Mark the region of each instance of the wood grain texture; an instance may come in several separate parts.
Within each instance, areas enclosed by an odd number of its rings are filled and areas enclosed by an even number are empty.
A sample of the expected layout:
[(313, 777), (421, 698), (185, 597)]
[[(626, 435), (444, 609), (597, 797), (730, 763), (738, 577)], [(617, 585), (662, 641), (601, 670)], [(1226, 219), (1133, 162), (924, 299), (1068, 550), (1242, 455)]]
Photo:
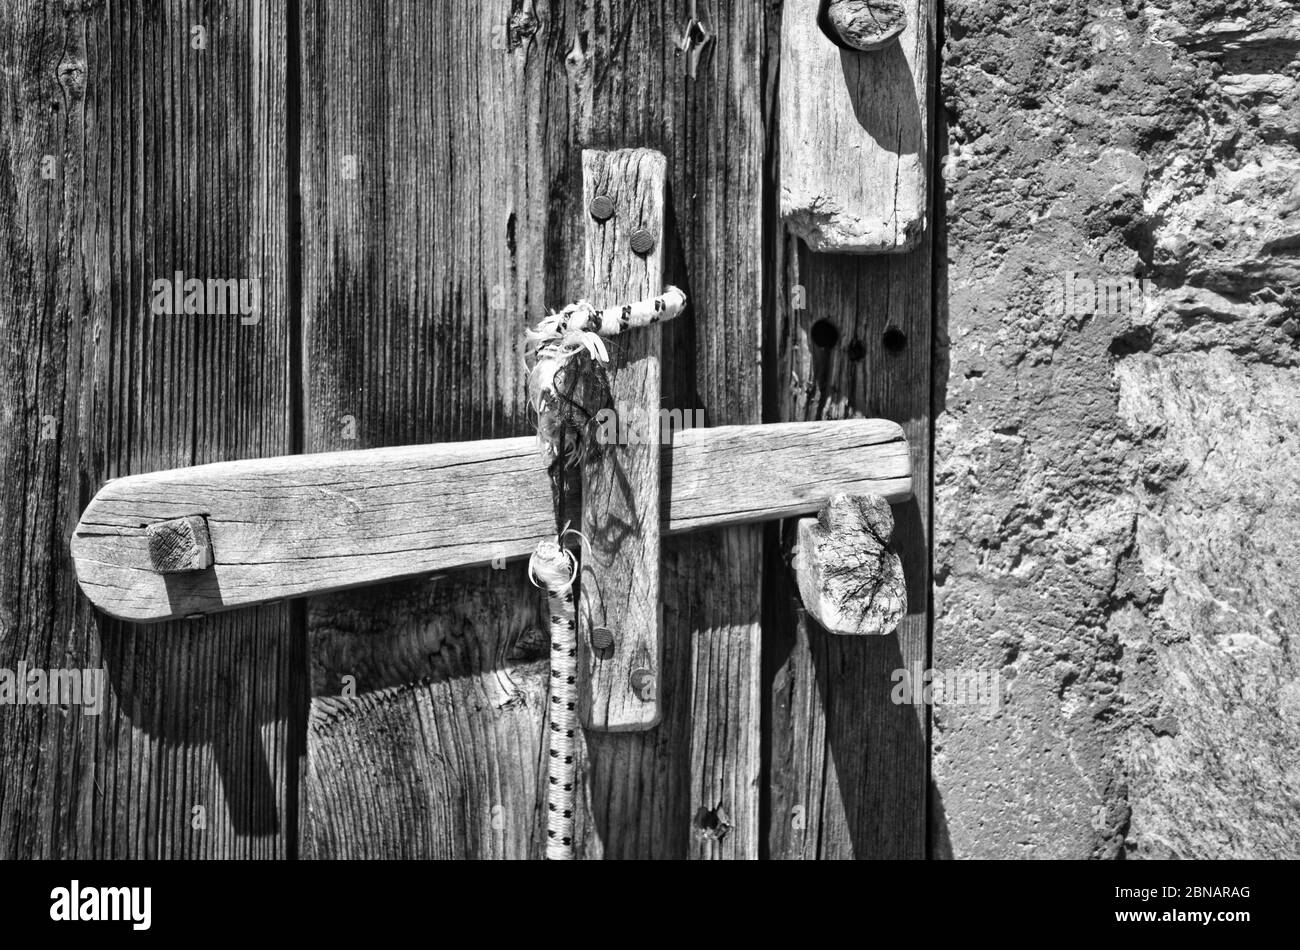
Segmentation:
[(928, 112), (930, 0), (905, 0), (907, 24), (897, 39), (870, 53), (848, 48), (832, 40), (823, 10), (824, 0), (786, 0), (782, 16), (780, 88), (780, 209), (787, 228), (816, 252), (895, 253), (915, 249), (925, 233), (928, 211)]
[[(660, 433), (657, 426), (649, 439), (593, 446), (582, 467), (582, 530), (587, 542), (583, 547), (578, 614), (579, 669), (583, 671), (578, 707), (584, 728), (617, 731), (648, 729), (659, 723), (658, 681), (662, 663), (660, 587)], [(600, 308), (654, 297), (663, 291), (664, 155), (648, 148), (612, 151), (584, 150), (582, 156), (584, 205), (603, 195), (613, 201), (613, 214), (604, 221), (585, 215), (585, 297)], [(610, 396), (615, 417), (634, 422), (636, 413), (657, 420), (660, 406), (660, 329), (650, 326), (610, 340)], [(596, 627), (609, 629), (614, 641), (606, 650), (594, 650), (590, 637)], [(637, 253), (632, 246), (633, 234), (654, 239), (647, 253)]]
[(908, 23), (908, 8), (904, 0), (823, 0), (824, 20), (831, 28), (834, 37), (840, 42), (858, 50), (873, 51), (880, 49), (899, 36)]
[[(103, 487), (85, 510), (69, 544), (81, 587), (95, 605), (114, 616), (140, 621), (171, 619), (425, 575), (448, 569), (501, 563), (531, 554), (539, 540), (555, 535), (547, 466), (535, 437), (504, 439), (314, 454), (211, 464), (115, 479)], [(880, 419), (677, 430), (659, 459), (661, 531), (672, 533), (767, 520), (812, 511), (838, 491), (869, 491), (899, 500), (908, 497), (911, 485), (909, 448), (898, 425)], [(151, 529), (189, 520), (182, 512), (199, 513), (217, 559), (212, 571), (180, 575), (160, 575), (153, 557)]]
[[(589, 148), (652, 147), (667, 155), (670, 199), (665, 281), (685, 290), (690, 311), (664, 327), (663, 393), (667, 407), (702, 407), (707, 426), (759, 422), (761, 413), (762, 235), (764, 131), (763, 62), (767, 4), (696, 3), (683, 0), (598, 0), (581, 4), (568, 28), (573, 139)], [(662, 566), (665, 653), (660, 727), (642, 734), (587, 734), (589, 811), (579, 815), (579, 853), (590, 857), (755, 858), (759, 843), (760, 690), (758, 606), (762, 587), (761, 528), (739, 527), (666, 543)], [(694, 9), (701, 22), (696, 32), (715, 37), (698, 55), (679, 46)]]
[[(308, 450), (522, 435), (528, 430), (519, 340), (525, 323), (582, 293), (580, 149), (645, 146), (666, 154), (672, 191), (665, 254), (698, 319), (678, 318), (663, 332), (674, 357), (663, 378), (668, 405), (702, 407), (710, 424), (759, 422), (764, 6), (744, 4), (704, 10), (707, 31), (717, 34), (691, 80), (678, 41), (691, 12), (687, 2), (448, 3), (434, 19), (418, 3), (373, 4), (308, 2), (303, 9), (304, 339), (308, 363), (306, 428)], [(527, 700), (544, 669), (524, 659), (541, 604), (517, 569), (490, 575), (518, 602), (510, 612), (476, 614), (473, 578), (436, 597), (428, 584), (408, 584), (316, 602), (310, 608), (314, 695), (304, 799), (304, 852), (323, 857), (409, 853), (415, 839), (422, 853), (487, 858), (537, 856), (542, 832), (536, 811), (544, 721), (541, 708)], [(599, 734), (600, 749), (587, 749), (587, 790), (579, 818), (579, 851), (587, 856), (754, 856), (758, 851), (760, 529), (745, 526), (664, 550), (665, 684), (680, 700), (650, 734)], [(362, 703), (326, 707), (366, 650), (363, 629), (400, 629), (414, 656), (381, 713)], [(460, 703), (461, 722), (438, 736), (390, 724), (418, 722), (418, 707), (443, 700)], [(459, 817), (452, 818), (417, 781), (436, 760)], [(445, 655), (442, 646), (472, 625), (471, 647)], [(345, 154), (357, 155), (358, 178), (342, 179), (338, 163)], [(326, 781), (325, 762), (348, 763), (350, 776)], [(403, 786), (366, 787), (371, 774), (392, 774)], [(729, 815), (728, 831), (706, 820), (717, 809)], [(702, 583), (731, 580), (725, 599)], [(490, 98), (492, 109), (464, 108)], [(358, 691), (377, 678), (357, 676)]]
[[(421, 0), (377, 4), (354, 0), (307, 0), (301, 14), (305, 448), (311, 452), (528, 435), (522, 330), (550, 308), (570, 301), (570, 256), (581, 266), (581, 246), (563, 236), (553, 212), (568, 198), (567, 97), (562, 64), (568, 38), (564, 7), (541, 0), (461, 0), (440, 4), (435, 17)], [(452, 582), (410, 582), (311, 600), (307, 610), (313, 669), (307, 769), (303, 784), (303, 854), (320, 858), (403, 856), (522, 858), (540, 854), (539, 787), (543, 753), (545, 649), (532, 650), (542, 602), (519, 566), (463, 572)], [(518, 496), (502, 495), (501, 510), (522, 503)], [(549, 505), (549, 486), (528, 501)]]
[[(0, 335), (5, 340), (0, 377), (0, 667), (104, 669), (108, 700), (97, 718), (78, 708), (28, 706), (0, 709), (0, 857), (284, 857), (292, 853), (298, 735), (294, 716), (302, 653), (285, 608), (267, 608), (185, 627), (143, 629), (103, 619), (78, 595), (65, 545), (82, 507), (105, 478), (182, 465), (289, 451), (289, 337), (285, 298), (285, 29), (278, 5), (218, 2), (182, 5), (126, 2), (110, 4), (5, 4), (0, 13), (0, 229)], [(236, 317), (151, 314), (151, 282), (179, 270), (194, 278), (260, 278), (262, 313), (255, 326)], [(195, 25), (207, 31), (203, 49), (192, 46)]]
[[(766, 847), (771, 858), (924, 858), (928, 767), (928, 709), (891, 703), (892, 671), (928, 662), (930, 590), (930, 382), (932, 351), (932, 267), (929, 241), (910, 253), (869, 259), (812, 253), (788, 232), (774, 247), (772, 348), (780, 358), (774, 384), (768, 389), (770, 412), (782, 419), (834, 419), (859, 415), (878, 416), (899, 422), (907, 434), (913, 461), (914, 502), (894, 506), (894, 545), (902, 560), (908, 598), (907, 611), (894, 635), (883, 637), (830, 637), (801, 611), (788, 566), (773, 556), (765, 610), (767, 709), (771, 745), (767, 760), (769, 821)], [(928, 63), (935, 50), (932, 33), (917, 39)], [(819, 339), (834, 341), (832, 346), (815, 345), (811, 328), (825, 320)], [(931, 8), (925, 8), (918, 22), (931, 24)]]

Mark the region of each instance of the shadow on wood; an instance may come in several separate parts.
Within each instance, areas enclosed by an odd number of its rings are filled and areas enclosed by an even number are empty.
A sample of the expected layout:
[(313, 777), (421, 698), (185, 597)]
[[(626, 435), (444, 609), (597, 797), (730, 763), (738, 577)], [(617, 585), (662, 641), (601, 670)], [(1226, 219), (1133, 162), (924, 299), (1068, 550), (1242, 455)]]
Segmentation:
[[(146, 627), (96, 616), (105, 672), (134, 747), (142, 741), (152, 759), (163, 762), (207, 745), (216, 765), (223, 801), (212, 801), (196, 796), (193, 781), (181, 776), (182, 788), (130, 788), (125, 799), (118, 799), (118, 788), (103, 791), (114, 810), (161, 809), (161, 827), (195, 836), (220, 826), (216, 811), (224, 806), (235, 834), (243, 836), (273, 836), (296, 825), (292, 802), (282, 786), (295, 787), (302, 728), (289, 730), (289, 749), (267, 748), (266, 729), (284, 721), (301, 722), (301, 697), (281, 689), (285, 676), (276, 667), (281, 660), (298, 670), (303, 660), (301, 635), (293, 632), (288, 607), (280, 605), (197, 621), (184, 621)], [(281, 816), (276, 803), (288, 800), (290, 814)], [(284, 649), (280, 637), (291, 637), (289, 650)], [(277, 779), (273, 769), (289, 771)]]
[(883, 49), (870, 54), (842, 48), (840, 55), (843, 79), (858, 122), (882, 148), (899, 156), (917, 155), (924, 148), (925, 140), (919, 106), (912, 92), (915, 82), (905, 56), (899, 44), (893, 43)]
[[(872, 859), (921, 858), (924, 854), (924, 802), (909, 800), (925, 792), (914, 771), (927, 755), (924, 722), (913, 705), (893, 703), (894, 672), (908, 667), (897, 632), (878, 637), (847, 637), (830, 634), (802, 609), (791, 571), (777, 552), (768, 559), (769, 595), (766, 611), (763, 664), (772, 704), (763, 728), (773, 735), (766, 762), (767, 857), (783, 859)], [(925, 558), (925, 549), (898, 540), (922, 536), (917, 505), (912, 501), (892, 507), (896, 524), (894, 538), (908, 582), (908, 616), (925, 616), (928, 604), (924, 570), (916, 570), (915, 558)]]

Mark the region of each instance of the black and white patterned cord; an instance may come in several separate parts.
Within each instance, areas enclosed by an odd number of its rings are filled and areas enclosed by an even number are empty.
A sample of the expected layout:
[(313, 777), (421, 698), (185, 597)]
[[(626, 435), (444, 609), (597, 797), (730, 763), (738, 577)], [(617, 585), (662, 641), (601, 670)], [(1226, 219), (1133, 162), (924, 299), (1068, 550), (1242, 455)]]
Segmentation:
[(549, 682), (549, 758), (548, 767), (546, 860), (570, 860), (574, 859), (575, 751), (577, 686), (576, 629), (573, 585), (577, 570), (577, 559), (556, 539), (546, 539), (539, 543), (529, 562), (529, 577), (547, 592), (550, 623), (551, 663)]

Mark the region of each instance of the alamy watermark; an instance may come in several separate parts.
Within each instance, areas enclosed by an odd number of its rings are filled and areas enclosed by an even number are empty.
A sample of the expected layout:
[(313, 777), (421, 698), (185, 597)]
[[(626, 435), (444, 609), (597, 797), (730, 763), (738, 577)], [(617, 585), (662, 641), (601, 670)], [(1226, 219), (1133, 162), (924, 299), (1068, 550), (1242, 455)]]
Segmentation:
[(240, 322), (245, 325), (257, 324), (260, 320), (262, 299), (260, 278), (209, 278), (205, 280), (186, 276), (180, 271), (175, 271), (172, 277), (160, 277), (153, 280), (151, 310), (154, 315), (240, 315)]
[(30, 666), (24, 661), (20, 661), (16, 670), (0, 668), (0, 705), (41, 705), (80, 706), (86, 715), (97, 716), (102, 712), (105, 697), (103, 669), (46, 669)]
[(952, 670), (923, 669), (919, 663), (912, 667), (893, 670), (890, 681), (895, 684), (891, 692), (891, 699), (895, 705), (931, 705), (935, 706), (976, 705), (984, 706), (996, 711), (1001, 704), (1001, 677), (999, 671), (960, 668)]
[(1044, 309), (1049, 315), (1058, 316), (1108, 315), (1117, 316), (1141, 315), (1145, 311), (1149, 290), (1149, 281), (1129, 276), (1105, 276), (1085, 277), (1069, 271), (1048, 281), (1044, 286)]
[(151, 886), (98, 887), (82, 885), (78, 879), (72, 879), (68, 887), (56, 887), (51, 891), (50, 919), (57, 922), (96, 921), (117, 921), (130, 922), (135, 931), (149, 930), (151, 926)]
[(595, 440), (600, 445), (646, 445), (658, 443), (665, 446), (671, 444), (673, 431), (688, 428), (700, 428), (704, 426), (704, 409), (685, 410), (675, 409), (660, 409), (654, 414), (644, 407), (620, 402), (616, 407), (602, 409), (595, 416), (596, 431)]

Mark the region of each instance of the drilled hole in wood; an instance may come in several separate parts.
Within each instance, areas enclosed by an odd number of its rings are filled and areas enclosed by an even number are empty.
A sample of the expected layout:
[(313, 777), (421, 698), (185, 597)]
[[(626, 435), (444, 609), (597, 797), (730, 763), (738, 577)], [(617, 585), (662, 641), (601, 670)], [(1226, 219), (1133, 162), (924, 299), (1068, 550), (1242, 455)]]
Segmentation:
[(896, 327), (889, 327), (884, 332), (882, 336), (882, 342), (884, 347), (887, 351), (896, 353), (901, 351), (905, 348), (907, 341), (907, 336), (902, 330)]
[(697, 813), (695, 821), (698, 835), (720, 841), (725, 838), (732, 829), (732, 824), (724, 808), (720, 804), (712, 809), (701, 807)]
[(866, 354), (866, 347), (862, 340), (858, 339), (854, 339), (849, 345), (847, 353), (850, 360), (856, 362), (862, 360)]
[(813, 344), (818, 347), (829, 348), (834, 347), (839, 341), (839, 330), (828, 320), (822, 319), (817, 321), (812, 325), (810, 333)]

